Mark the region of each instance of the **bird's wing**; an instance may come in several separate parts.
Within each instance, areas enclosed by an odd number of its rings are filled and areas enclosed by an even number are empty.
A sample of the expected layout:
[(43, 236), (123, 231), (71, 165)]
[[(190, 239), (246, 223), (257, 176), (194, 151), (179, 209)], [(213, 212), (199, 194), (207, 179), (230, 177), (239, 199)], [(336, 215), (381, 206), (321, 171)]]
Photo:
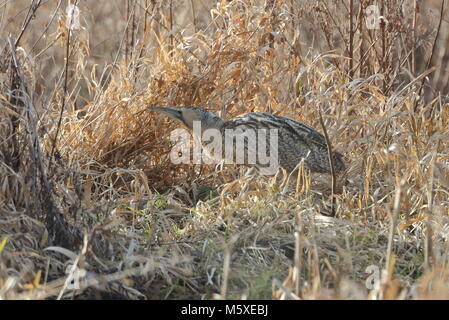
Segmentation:
[(277, 129), (284, 132), (288, 136), (293, 137), (291, 138), (297, 137), (309, 145), (316, 145), (326, 147), (325, 137), (319, 132), (301, 122), (288, 118), (260, 112), (252, 112), (237, 117), (226, 122), (226, 128), (235, 128), (243, 126), (254, 129)]

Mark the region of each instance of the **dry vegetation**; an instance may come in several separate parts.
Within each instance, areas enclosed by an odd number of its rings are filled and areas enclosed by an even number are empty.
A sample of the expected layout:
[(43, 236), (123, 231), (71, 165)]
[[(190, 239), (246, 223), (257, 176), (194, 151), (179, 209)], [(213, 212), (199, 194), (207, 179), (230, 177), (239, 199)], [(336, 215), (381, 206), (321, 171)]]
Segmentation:
[[(449, 298), (448, 237), (449, 220), (449, 109), (445, 89), (447, 26), (439, 6), (432, 1), (377, 1), (384, 19), (376, 30), (367, 29), (365, 9), (375, 1), (329, 0), (158, 1), (154, 0), (73, 1), (80, 9), (80, 28), (68, 29), (67, 0), (1, 1), (0, 6), (0, 299), (111, 298), (140, 299), (211, 299), (215, 298), (290, 299), (390, 299)], [(298, 181), (282, 182), (282, 173), (276, 177), (246, 177), (243, 168), (170, 164), (170, 132), (178, 125), (145, 109), (146, 105), (195, 105), (210, 109), (226, 118), (250, 111), (263, 111), (288, 116), (321, 129), (318, 114), (320, 107), (334, 147), (345, 154), (348, 170), (337, 185), (336, 216), (329, 216), (330, 176), (302, 176)], [(76, 290), (67, 276), (76, 273), (73, 264), (83, 271)], [(374, 274), (380, 281), (372, 289), (365, 286)]]

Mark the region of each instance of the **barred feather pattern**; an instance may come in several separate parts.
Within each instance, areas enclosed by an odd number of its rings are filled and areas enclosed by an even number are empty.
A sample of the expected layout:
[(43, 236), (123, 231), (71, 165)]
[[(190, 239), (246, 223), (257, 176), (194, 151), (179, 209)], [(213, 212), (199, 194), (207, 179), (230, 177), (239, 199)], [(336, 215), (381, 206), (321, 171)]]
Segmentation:
[[(264, 129), (268, 130), (273, 129), (277, 129), (278, 137), (278, 154), (280, 166), (288, 172), (292, 172), (297, 166), (300, 161), (304, 159), (304, 166), (313, 172), (326, 173), (330, 173), (330, 167), (328, 159), (327, 145), (324, 136), (319, 132), (301, 122), (289, 118), (266, 113), (252, 112), (240, 116), (224, 123), (224, 128), (237, 128)], [(333, 151), (333, 158), (336, 171), (345, 171), (345, 166), (342, 155), (338, 152)]]

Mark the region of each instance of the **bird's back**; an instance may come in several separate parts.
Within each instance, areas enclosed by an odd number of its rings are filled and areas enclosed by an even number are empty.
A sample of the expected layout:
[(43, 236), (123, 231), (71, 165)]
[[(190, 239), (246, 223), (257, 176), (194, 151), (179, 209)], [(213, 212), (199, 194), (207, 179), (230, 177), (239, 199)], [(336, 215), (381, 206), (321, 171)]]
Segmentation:
[(230, 126), (251, 125), (255, 128), (260, 128), (284, 130), (293, 136), (302, 137), (307, 140), (316, 144), (326, 146), (326, 142), (324, 136), (319, 132), (301, 122), (286, 117), (260, 112), (251, 112), (239, 116), (228, 122), (231, 122)]

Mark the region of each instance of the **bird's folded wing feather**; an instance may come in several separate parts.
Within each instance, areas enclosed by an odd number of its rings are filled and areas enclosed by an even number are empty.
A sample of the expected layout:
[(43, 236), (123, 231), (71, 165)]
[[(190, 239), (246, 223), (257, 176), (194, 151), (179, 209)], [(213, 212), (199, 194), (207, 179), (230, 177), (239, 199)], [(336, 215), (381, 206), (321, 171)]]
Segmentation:
[(314, 144), (326, 147), (326, 142), (324, 137), (321, 133), (310, 127), (298, 121), (288, 118), (265, 113), (256, 112), (252, 112), (237, 117), (225, 123), (225, 128), (230, 129), (239, 128), (250, 128), (255, 130), (260, 129), (277, 129), (283, 132), (282, 136), (288, 136), (301, 138), (306, 144)]

